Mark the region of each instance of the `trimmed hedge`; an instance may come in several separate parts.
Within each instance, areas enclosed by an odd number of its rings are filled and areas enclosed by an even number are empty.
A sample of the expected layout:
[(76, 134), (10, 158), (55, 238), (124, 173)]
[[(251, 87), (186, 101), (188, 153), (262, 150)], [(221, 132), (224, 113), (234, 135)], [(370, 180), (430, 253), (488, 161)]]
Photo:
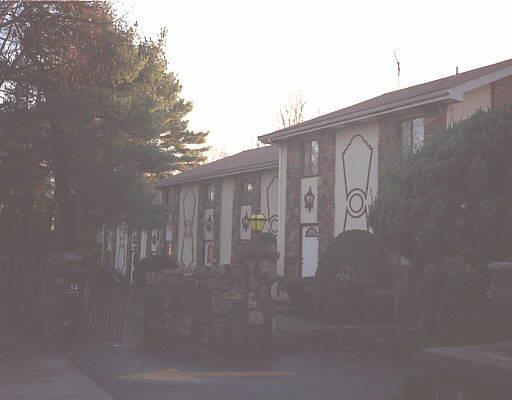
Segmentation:
[(352, 230), (340, 234), (330, 245), (325, 253), (321, 258), (313, 286), (313, 299), (317, 313), (323, 321), (330, 323), (375, 323), (388, 322), (393, 316), (392, 271), (387, 262), (387, 258), (384, 250), (369, 232), (360, 230)]

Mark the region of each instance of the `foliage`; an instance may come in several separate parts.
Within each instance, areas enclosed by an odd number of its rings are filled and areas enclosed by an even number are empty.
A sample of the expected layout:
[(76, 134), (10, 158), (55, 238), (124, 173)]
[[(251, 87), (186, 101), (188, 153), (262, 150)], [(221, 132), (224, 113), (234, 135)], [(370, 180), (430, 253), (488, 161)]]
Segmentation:
[(512, 160), (512, 108), (506, 107), (486, 112), (477, 112), (470, 118), (429, 139), (421, 151), (404, 159), (393, 157), (395, 164), (389, 164), (383, 175), (379, 195), (371, 212), (371, 222), (378, 237), (385, 243), (411, 260), (413, 267), (409, 275), (414, 276), (399, 293), (398, 306), (406, 315), (406, 320), (417, 327), (420, 346), (474, 343), (491, 340), (500, 328), (500, 322), (493, 319), (493, 312), (488, 311), (489, 304), (486, 295), (488, 285), (484, 267), (491, 261), (511, 258), (512, 252)]
[(488, 261), (509, 258), (512, 254), (512, 182), (512, 107), (485, 112), (478, 112), (468, 119), (429, 139), (422, 150), (384, 172), (379, 194), (371, 213), (371, 222), (377, 235), (391, 247), (398, 250), (417, 265), (422, 265), (463, 254), (465, 260), (474, 266), (486, 265)]
[(285, 288), (293, 306), (294, 311), (298, 316), (306, 318), (315, 318), (315, 307), (312, 295), (312, 287), (314, 279), (313, 277), (306, 277), (304, 278), (298, 278), (286, 281), (285, 284)]
[(391, 272), (383, 249), (369, 232), (361, 230), (351, 230), (340, 234), (329, 246), (327, 250), (321, 257), (313, 285), (313, 296), (318, 312), (326, 321), (345, 322), (376, 322), (383, 319), (389, 318), (392, 311), (392, 303), (390, 295), (387, 291), (391, 284)]
[[(186, 168), (203, 160), (205, 133), (188, 130), (186, 117), (193, 105), (181, 97), (182, 84), (168, 68), (165, 53), (165, 30), (157, 39), (139, 38), (135, 27), (128, 26), (106, 2), (5, 2), (0, 5), (0, 183), (0, 226), (5, 226), (5, 221), (22, 226), (22, 232), (47, 231), (53, 227), (60, 233), (62, 247), (77, 247), (77, 238), (83, 244), (88, 234), (92, 236), (105, 217), (115, 218), (151, 212), (151, 196), (145, 183), (158, 175)], [(10, 232), (4, 230), (2, 239), (12, 239)], [(22, 243), (21, 235), (14, 240)]]
[(481, 342), (490, 332), (486, 332), (487, 324), (482, 320), (486, 318), (486, 311), (485, 282), (482, 270), (471, 266), (464, 261), (462, 255), (452, 258), (447, 258), (442, 261), (428, 264), (423, 274), (416, 292), (416, 305), (418, 309), (418, 316), (419, 338), (421, 346), (451, 345), (475, 343)]
[(156, 255), (151, 255), (147, 257), (142, 259), (136, 264), (135, 269), (135, 281), (138, 287), (144, 286), (145, 280), (146, 272), (153, 271), (178, 268), (177, 262), (172, 258), (165, 254), (160, 254)]

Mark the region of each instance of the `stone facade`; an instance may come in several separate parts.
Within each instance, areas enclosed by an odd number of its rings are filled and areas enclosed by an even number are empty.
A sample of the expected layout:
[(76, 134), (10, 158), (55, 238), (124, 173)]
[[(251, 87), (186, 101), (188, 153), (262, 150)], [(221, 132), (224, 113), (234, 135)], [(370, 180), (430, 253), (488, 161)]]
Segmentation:
[(178, 243), (179, 243), (178, 236), (179, 212), (179, 186), (174, 186), (176, 187), (167, 188), (164, 198), (166, 205), (167, 210), (172, 214), (172, 219), (170, 228), (172, 232), (172, 240), (170, 243), (172, 250), (172, 255), (177, 255)]
[(319, 137), (319, 172), (318, 193), (319, 197), (318, 202), (318, 214), (319, 248), (319, 254), (323, 254), (329, 244), (334, 238), (334, 223), (335, 219), (334, 196), (335, 176), (336, 138), (335, 131), (322, 133)]
[(146, 277), (145, 310), (145, 339), (150, 342), (154, 341), (178, 348), (182, 346), (238, 346), (259, 348), (270, 341), (272, 330), (272, 318), (273, 312), (270, 289), (276, 278), (276, 268), (277, 252), (267, 251), (246, 252), (247, 245), (242, 245), (240, 255), (247, 261), (242, 264), (224, 265), (213, 268), (197, 267), (192, 271), (184, 269), (167, 270), (148, 273)]
[[(285, 244), (284, 275), (286, 280), (294, 279), (301, 276), (301, 238), (300, 205), (302, 169), (302, 148), (304, 140), (317, 140), (319, 144), (319, 177), (318, 188), (319, 200), (318, 205), (319, 259), (334, 238), (336, 230), (334, 226), (336, 208), (335, 197), (336, 153), (341, 150), (336, 148), (336, 131), (332, 129), (325, 129), (312, 134), (308, 134), (304, 138), (296, 137), (280, 143), (280, 146), (285, 146), (287, 150), (286, 163), (286, 214), (280, 217), (285, 218), (286, 229)], [(377, 161), (378, 169), (378, 186), (381, 191), (385, 171), (402, 156), (400, 132), (401, 121), (422, 116), (424, 120), (424, 142), (446, 129), (448, 107), (447, 103), (439, 102), (419, 106), (378, 117), (378, 157)], [(492, 84), (492, 102), (494, 108), (512, 101), (512, 77), (507, 77)], [(365, 123), (361, 123), (363, 132)]]
[[(197, 243), (195, 243), (196, 260), (197, 266), (205, 265), (205, 210), (213, 208), (213, 235), (212, 240), (214, 244), (214, 258), (217, 264), (220, 260), (221, 246), (226, 246), (222, 241), (221, 232), (223, 201), (222, 196), (225, 179), (233, 179), (233, 204), (229, 209), (232, 213), (231, 236), (231, 262), (235, 263), (240, 261), (239, 253), (241, 245), (248, 240), (240, 239), (240, 215), (242, 203), (242, 188), (245, 181), (250, 180), (253, 185), (253, 193), (251, 206), (253, 213), (262, 209), (262, 191), (261, 182), (262, 174), (273, 172), (277, 175), (275, 168), (270, 168), (265, 170), (202, 180), (190, 183), (174, 185), (162, 188), (164, 195), (165, 209), (173, 215), (171, 229), (173, 233), (172, 240), (172, 255), (177, 258), (179, 253), (180, 209), (180, 191), (185, 186), (197, 185), (198, 189), (197, 200)], [(215, 186), (215, 199), (213, 207), (206, 207), (207, 190), (210, 184)], [(277, 209), (277, 198), (270, 200), (276, 202), (275, 207)]]
[(512, 76), (508, 77), (504, 78), (495, 82), (491, 86), (491, 101), (492, 107), (500, 107), (504, 105), (512, 103)]
[(214, 213), (213, 233), (214, 251), (214, 260), (220, 260), (220, 237), (221, 199), (222, 193), (221, 180), (215, 179), (206, 181), (201, 182), (199, 189), (198, 210), (198, 232), (197, 236), (198, 240), (197, 247), (197, 261), (198, 265), (203, 265), (205, 258), (205, 215), (207, 190), (210, 184), (214, 186), (215, 194), (213, 207)]
[(300, 243), (301, 239), (300, 230), (300, 192), (301, 186), (300, 182), (301, 172), (301, 159), (302, 143), (298, 140), (286, 143), (287, 149), (287, 157), (286, 178), (287, 182), (286, 191), (286, 206), (285, 215), (279, 218), (285, 218), (286, 231), (285, 244), (284, 277), (289, 280), (298, 277), (300, 272), (299, 268), (300, 258)]
[(234, 182), (233, 211), (232, 238), (232, 251), (231, 259), (233, 263), (238, 263), (242, 261), (240, 255), (241, 247), (244, 241), (240, 237), (240, 222), (241, 213), (242, 199), (242, 195), (243, 191), (242, 188), (245, 181), (250, 180), (254, 186), (253, 187), (253, 193), (251, 206), (253, 212), (258, 211), (261, 205), (261, 199), (260, 195), (261, 189), (261, 175), (258, 173), (249, 173), (247, 174), (241, 174), (236, 176)]

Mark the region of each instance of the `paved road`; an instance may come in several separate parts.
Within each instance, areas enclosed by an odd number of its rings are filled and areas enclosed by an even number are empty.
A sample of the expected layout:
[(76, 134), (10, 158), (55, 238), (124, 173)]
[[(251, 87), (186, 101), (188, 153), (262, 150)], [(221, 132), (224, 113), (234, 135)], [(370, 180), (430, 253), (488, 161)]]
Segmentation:
[(390, 399), (397, 386), (405, 377), (409, 364), (407, 360), (389, 356), (316, 353), (288, 353), (253, 356), (207, 351), (157, 352), (145, 350), (139, 346), (104, 342), (91, 342), (73, 350), (68, 354), (76, 364), (117, 400), (209, 400), (304, 399), (369, 400)]

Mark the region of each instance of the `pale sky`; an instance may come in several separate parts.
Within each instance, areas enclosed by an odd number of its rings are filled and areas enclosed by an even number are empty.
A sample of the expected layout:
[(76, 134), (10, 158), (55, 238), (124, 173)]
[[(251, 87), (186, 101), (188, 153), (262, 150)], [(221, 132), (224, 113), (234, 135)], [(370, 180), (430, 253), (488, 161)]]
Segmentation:
[(306, 117), (310, 118), (397, 89), (396, 68), (393, 52), (397, 50), (401, 64), (400, 88), (454, 74), (457, 65), (459, 72), (512, 58), (511, 2), (494, 0), (478, 1), (433, 0), (415, 1), (340, 1), (260, 0), (256, 1), (200, 0), (164, 1), (118, 0), (119, 8), (126, 12), (131, 21), (137, 21), (142, 34), (155, 36), (163, 26), (168, 30), (167, 56), (172, 70), (178, 75), (184, 87), (183, 96), (193, 102), (194, 110), (190, 115), (191, 129), (210, 131), (209, 143), (232, 153), (255, 146), (258, 135), (268, 133), (278, 128), (278, 111), (294, 93), (301, 92), (306, 101)]

